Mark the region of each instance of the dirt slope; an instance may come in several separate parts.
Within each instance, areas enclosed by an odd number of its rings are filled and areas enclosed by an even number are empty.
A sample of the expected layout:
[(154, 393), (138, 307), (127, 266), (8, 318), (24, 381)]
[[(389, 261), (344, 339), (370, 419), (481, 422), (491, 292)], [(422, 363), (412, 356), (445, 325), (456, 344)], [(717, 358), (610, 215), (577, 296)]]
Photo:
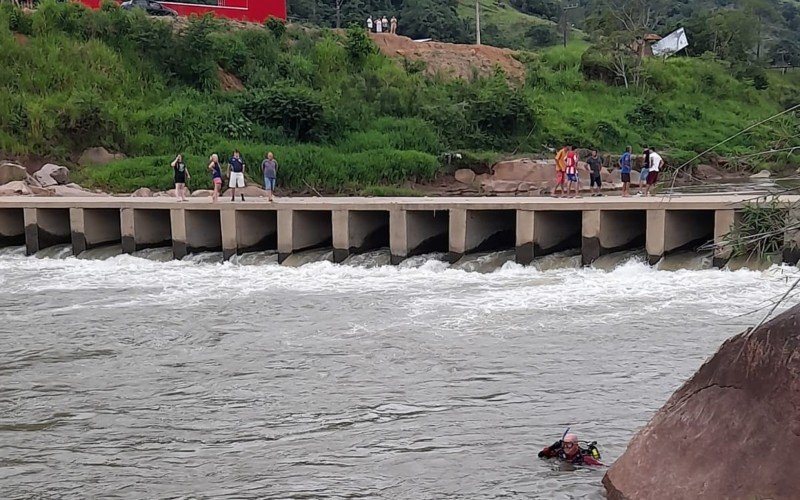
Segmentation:
[(520, 81), (524, 79), (525, 70), (523, 64), (513, 57), (514, 51), (490, 46), (463, 45), (439, 42), (415, 42), (407, 37), (383, 33), (371, 33), (370, 36), (384, 54), (390, 57), (407, 59), (411, 61), (422, 61), (426, 63), (426, 73), (430, 75), (440, 74), (458, 78), (471, 79), (474, 69), (481, 75), (491, 75), (494, 71), (495, 67), (500, 66), (511, 79)]

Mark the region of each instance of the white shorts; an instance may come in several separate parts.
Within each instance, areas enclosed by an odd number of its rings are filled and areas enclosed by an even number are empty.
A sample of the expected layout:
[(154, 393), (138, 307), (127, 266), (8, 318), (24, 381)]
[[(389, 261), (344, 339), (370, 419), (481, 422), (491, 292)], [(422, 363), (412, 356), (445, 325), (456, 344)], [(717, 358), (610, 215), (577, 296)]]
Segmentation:
[(230, 172), (229, 187), (232, 188), (245, 188), (245, 180), (243, 172)]

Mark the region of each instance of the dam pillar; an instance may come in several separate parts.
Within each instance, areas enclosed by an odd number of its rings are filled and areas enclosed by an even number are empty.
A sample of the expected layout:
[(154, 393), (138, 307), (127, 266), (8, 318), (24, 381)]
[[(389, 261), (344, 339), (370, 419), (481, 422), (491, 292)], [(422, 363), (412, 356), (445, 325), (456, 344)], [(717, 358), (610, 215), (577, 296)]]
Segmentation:
[(589, 210), (583, 211), (582, 222), (582, 265), (589, 265), (602, 255), (635, 247), (644, 243), (647, 223), (645, 212), (640, 210), (620, 210), (616, 211), (604, 210)]
[(281, 264), (293, 252), (302, 250), (327, 246), (332, 243), (332, 212), (327, 210), (279, 210), (277, 214), (277, 237), (278, 259)]
[(540, 211), (518, 210), (516, 223), (517, 231), (516, 251), (518, 264), (529, 265), (535, 257), (546, 255), (571, 248), (577, 248), (581, 247), (582, 217), (582, 211)]
[(26, 254), (31, 255), (42, 249), (56, 245), (71, 243), (70, 214), (69, 209), (53, 208), (42, 209), (38, 208), (24, 208), (24, 214), (25, 232)]
[(188, 254), (187, 239), (187, 234), (185, 210), (181, 209), (171, 209), (170, 212), (171, 230), (172, 240), (173, 258), (179, 260), (183, 258)]
[(119, 209), (98, 209), (70, 208), (70, 215), (71, 237), (73, 252), (76, 256), (85, 251), (109, 243), (121, 242), (121, 217)]
[(0, 210), (0, 247), (22, 245), (25, 241), (25, 234), (24, 211), (22, 208), (4, 208)]
[(713, 267), (721, 268), (726, 265), (732, 254), (732, 249), (730, 245), (726, 245), (726, 236), (736, 227), (737, 217), (735, 210), (731, 209), (717, 210), (714, 213), (714, 244)]
[(715, 237), (715, 211), (701, 210), (667, 210), (647, 210), (647, 235), (646, 248), (648, 256), (648, 262), (653, 266), (668, 253), (695, 244), (704, 243), (711, 240)]
[(226, 209), (222, 208), (219, 213), (220, 221), (220, 230), (223, 260), (226, 261), (237, 254), (237, 228), (236, 219), (237, 213), (235, 209)]
[(147, 248), (170, 246), (172, 241), (170, 210), (162, 209), (147, 209), (121, 208), (120, 213), (121, 236), (123, 253), (129, 254)]
[(449, 224), (449, 251), (448, 260), (453, 264), (466, 254), (476, 252), (509, 249), (515, 246), (516, 222), (517, 210), (477, 210), (451, 209)]
[(346, 259), (349, 255), (386, 247), (390, 245), (390, 213), (386, 211), (336, 210), (332, 214), (332, 235), (334, 258), (334, 262), (340, 263)]
[(390, 246), (392, 256), (391, 260), (393, 264), (398, 264), (407, 257), (432, 252), (447, 252), (449, 248), (449, 210), (393, 210), (390, 215)]

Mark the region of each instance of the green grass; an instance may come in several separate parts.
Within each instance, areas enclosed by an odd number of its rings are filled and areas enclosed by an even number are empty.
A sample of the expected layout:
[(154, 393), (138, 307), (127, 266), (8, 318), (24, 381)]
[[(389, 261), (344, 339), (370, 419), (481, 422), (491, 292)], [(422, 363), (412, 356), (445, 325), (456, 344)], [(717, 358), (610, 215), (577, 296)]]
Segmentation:
[[(46, 3), (28, 15), (0, 4), (0, 130), (0, 155), (33, 156), (67, 164), (89, 146), (106, 146), (132, 158), (103, 167), (88, 167), (75, 173), (77, 182), (114, 191), (132, 191), (138, 188), (167, 189), (173, 184), (169, 162), (178, 151), (187, 155), (194, 188), (211, 186), (205, 166), (212, 151), (225, 158), (238, 147), (247, 161), (251, 178), (259, 180), (258, 166), (266, 151), (273, 151), (280, 165), (281, 185), (294, 189), (314, 188), (329, 193), (386, 193), (411, 181), (424, 182), (463, 166), (483, 171), (497, 158), (541, 153), (567, 142), (619, 153), (629, 143), (638, 151), (649, 145), (664, 151), (674, 166), (756, 122), (800, 101), (800, 73), (767, 74), (768, 88), (760, 90), (730, 68), (714, 60), (681, 57), (647, 61), (645, 89), (630, 89), (587, 79), (585, 65), (592, 57), (590, 44), (576, 38), (568, 46), (515, 54), (527, 67), (525, 82), (508, 82), (502, 74), (455, 81), (425, 75), (377, 53), (364, 33), (355, 29), (346, 35), (289, 28), (281, 38), (261, 27), (233, 30), (219, 20), (191, 19), (180, 33), (160, 21), (114, 9), (90, 11), (78, 4)], [(717, 151), (721, 155), (739, 155), (796, 144), (800, 119), (788, 115), (731, 140)], [(220, 67), (237, 76), (247, 89), (242, 92), (222, 92), (215, 78)], [(763, 158), (764, 166), (791, 165), (792, 158)], [(527, 15), (504, 9), (496, 14), (505, 22)], [(462, 153), (460, 161), (440, 162), (448, 153)], [(24, 44), (14, 35), (25, 34)]]
[[(547, 26), (552, 28), (554, 33), (558, 30), (556, 24), (548, 20), (521, 12), (502, 0), (479, 0), (482, 31), (482, 43), (518, 49), (532, 48), (528, 35), (528, 30), (534, 26)], [(457, 11), (458, 15), (472, 26), (475, 26), (475, 2), (468, 0), (459, 0)]]

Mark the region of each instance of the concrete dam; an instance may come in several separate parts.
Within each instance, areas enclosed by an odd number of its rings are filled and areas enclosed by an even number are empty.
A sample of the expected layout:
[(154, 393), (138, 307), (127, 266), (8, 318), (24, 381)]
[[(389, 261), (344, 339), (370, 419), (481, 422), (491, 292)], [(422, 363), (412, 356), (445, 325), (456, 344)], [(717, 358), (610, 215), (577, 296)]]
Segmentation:
[[(515, 248), (517, 263), (529, 264), (533, 258), (568, 249), (580, 249), (585, 266), (607, 253), (644, 246), (652, 264), (668, 253), (715, 241), (714, 266), (724, 266), (732, 250), (723, 246), (724, 238), (737, 223), (737, 213), (752, 198), (744, 195), (704, 195), (642, 198), (611, 197), (570, 199), (500, 197), (450, 198), (283, 198), (271, 203), (264, 201), (210, 203), (206, 198), (182, 202), (169, 198), (100, 197), (56, 198), (0, 197), (0, 246), (25, 245), (28, 255), (57, 244), (71, 244), (75, 255), (98, 246), (120, 243), (125, 254), (152, 247), (171, 246), (175, 259), (197, 252), (221, 251), (225, 259), (250, 251), (277, 250), (280, 263), (296, 251), (332, 246), (336, 263), (352, 254), (389, 247), (394, 265), (411, 256), (432, 252), (446, 252), (451, 263), (471, 253)], [(784, 256), (798, 255), (792, 236), (787, 234)], [(794, 203), (798, 197), (782, 197), (781, 202)]]

